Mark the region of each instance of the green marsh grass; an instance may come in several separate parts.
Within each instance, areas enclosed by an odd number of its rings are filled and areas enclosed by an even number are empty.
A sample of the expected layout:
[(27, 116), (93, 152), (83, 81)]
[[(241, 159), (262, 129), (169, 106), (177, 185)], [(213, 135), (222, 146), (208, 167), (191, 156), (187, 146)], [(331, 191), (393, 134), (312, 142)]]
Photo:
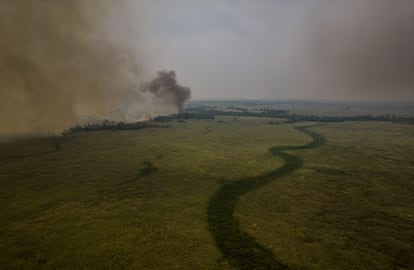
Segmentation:
[[(283, 165), (284, 161), (267, 152), (271, 146), (302, 145), (309, 142), (309, 136), (297, 131), (291, 124), (269, 125), (274, 119), (220, 117), (215, 120), (189, 120), (173, 123), (168, 129), (145, 129), (133, 131), (104, 131), (77, 133), (71, 139), (61, 143), (58, 151), (55, 144), (63, 137), (35, 138), (0, 144), (0, 264), (2, 269), (234, 269), (216, 245), (207, 222), (209, 201), (221, 186), (227, 183), (266, 174)], [(414, 222), (413, 217), (414, 126), (370, 122), (327, 124), (312, 128), (326, 138), (326, 145), (317, 148), (287, 152), (299, 157), (303, 162), (303, 167), (261, 188), (242, 196), (235, 206), (234, 218), (241, 224), (239, 228), (293, 269), (409, 269), (413, 267), (412, 259)]]
[(241, 224), (241, 228), (258, 241), (278, 255), (280, 259), (296, 269), (413, 269), (414, 265), (412, 257), (414, 242), (414, 153), (414, 126), (372, 122), (325, 124), (313, 129), (326, 137), (326, 144), (319, 148), (295, 152), (304, 162), (304, 166), (293, 173), (255, 192), (247, 194), (241, 199), (235, 214)]

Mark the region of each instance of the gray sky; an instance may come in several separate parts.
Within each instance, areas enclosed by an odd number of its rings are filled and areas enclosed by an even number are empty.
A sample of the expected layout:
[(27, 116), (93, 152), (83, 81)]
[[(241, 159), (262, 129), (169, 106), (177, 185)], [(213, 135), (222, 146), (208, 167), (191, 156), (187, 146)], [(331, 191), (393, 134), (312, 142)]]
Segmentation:
[(144, 31), (145, 41), (150, 49), (156, 51), (150, 58), (150, 65), (153, 70), (164, 69), (172, 69), (176, 71), (180, 81), (192, 87), (193, 99), (244, 98), (268, 98), (281, 99), (288, 98), (311, 99), (367, 100), (414, 100), (414, 43), (413, 38), (414, 28), (414, 2), (410, 0), (393, 1), (389, 0), (368, 0), (326, 1), (322, 0), (236, 1), (212, 1), (179, 0), (175, 1), (153, 1), (146, 6), (149, 13)]
[(0, 4), (0, 70), (0, 133), (20, 133), (36, 131), (57, 131), (93, 119), (109, 119), (131, 121), (177, 112), (190, 97), (194, 99), (248, 98), (253, 99), (293, 99), (375, 101), (414, 101), (414, 0), (285, 0), (261, 1), (211, 0), (207, 1), (185, 0), (73, 0), (67, 1), (45, 0), (2, 0)]

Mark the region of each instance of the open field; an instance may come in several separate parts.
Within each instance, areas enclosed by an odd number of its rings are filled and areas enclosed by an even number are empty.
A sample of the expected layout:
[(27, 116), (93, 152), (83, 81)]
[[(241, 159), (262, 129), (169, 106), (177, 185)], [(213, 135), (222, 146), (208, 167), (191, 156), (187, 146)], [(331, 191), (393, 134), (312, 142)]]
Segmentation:
[(327, 123), (306, 129), (325, 138), (325, 144), (311, 149), (295, 148), (311, 142), (312, 138), (294, 127), (310, 125), (306, 123), (288, 124), (268, 124), (276, 119), (237, 117), (217, 117), (217, 119), (171, 122), (171, 127), (163, 129), (148, 128), (139, 130), (79, 132), (61, 137), (33, 138), (0, 145), (0, 263), (4, 269), (231, 269), (237, 264), (228, 256), (224, 255), (220, 243), (212, 232), (209, 209), (215, 195), (224, 186), (269, 174), (286, 164), (282, 158), (269, 152), (270, 147), (289, 146), (283, 153), (296, 157), (304, 164), (287, 175), (270, 175), (268, 183), (241, 195), (235, 202), (233, 217), (242, 232), (254, 239), (263, 250), (270, 252), (285, 269), (413, 269), (414, 263), (411, 257), (414, 247), (414, 126), (379, 122)]
[(240, 202), (236, 216), (241, 220), (242, 228), (260, 242), (269, 247), (294, 269), (413, 269), (414, 263), (412, 258), (414, 239), (414, 155), (414, 128), (410, 126), (393, 125), (367, 122), (322, 125), (314, 128), (316, 132), (323, 134), (326, 140), (326, 145), (316, 149), (294, 152), (305, 161), (304, 166), (292, 174), (277, 181), (256, 192), (247, 194)]

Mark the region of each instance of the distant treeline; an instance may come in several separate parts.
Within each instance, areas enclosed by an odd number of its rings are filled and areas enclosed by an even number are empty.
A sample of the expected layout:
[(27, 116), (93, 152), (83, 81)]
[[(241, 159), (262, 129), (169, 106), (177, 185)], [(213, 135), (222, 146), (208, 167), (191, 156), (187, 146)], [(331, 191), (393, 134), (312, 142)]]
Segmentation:
[(305, 121), (320, 122), (333, 122), (356, 121), (387, 121), (395, 123), (414, 124), (414, 117), (410, 116), (403, 116), (394, 114), (376, 115), (378, 116), (368, 115), (342, 116), (328, 116), (306, 115), (291, 113), (287, 110), (263, 109), (250, 110), (243, 108), (232, 107), (227, 110), (217, 109), (213, 107), (195, 107), (187, 109), (184, 113), (162, 117), (161, 120), (166, 121), (176, 119), (213, 119), (217, 116), (251, 117), (281, 118), (286, 119), (286, 123), (293, 123)]
[(248, 110), (244, 108), (230, 107), (224, 110), (213, 107), (191, 107), (178, 114), (173, 114), (165, 116), (160, 116), (148, 121), (129, 123), (105, 120), (102, 122), (91, 124), (80, 125), (73, 127), (65, 132), (68, 133), (83, 131), (112, 130), (133, 130), (147, 128), (167, 128), (171, 126), (167, 125), (158, 124), (173, 121), (183, 121), (189, 119), (213, 119), (217, 116), (250, 117), (281, 118), (286, 119), (284, 123), (293, 123), (306, 121), (317, 122), (333, 122), (356, 121), (386, 121), (395, 123), (414, 124), (414, 117), (410, 116), (402, 116), (394, 114), (388, 114), (375, 116), (371, 115), (341, 116), (328, 116), (306, 115), (291, 113), (287, 110), (263, 109)]
[(84, 131), (112, 130), (114, 131), (117, 130), (134, 130), (146, 128), (167, 128), (171, 126), (167, 125), (163, 125), (152, 123), (150, 122), (152, 121), (147, 121), (131, 123), (120, 122), (105, 120), (104, 121), (91, 124), (79, 125), (73, 127), (66, 131), (65, 133), (70, 133)]
[(153, 119), (153, 121), (158, 122), (168, 122), (172, 120), (177, 120), (196, 119), (215, 119), (216, 114), (212, 113), (208, 111), (207, 112), (201, 111), (196, 111), (194, 112), (190, 111), (186, 111), (178, 114), (173, 114), (165, 116), (160, 116)]
[(330, 122), (358, 121), (387, 121), (395, 123), (414, 124), (414, 117), (402, 116), (392, 114), (380, 115), (376, 116), (370, 115), (343, 116), (323, 116), (305, 115), (301, 115), (291, 114), (287, 120), (287, 122), (292, 123), (304, 121)]

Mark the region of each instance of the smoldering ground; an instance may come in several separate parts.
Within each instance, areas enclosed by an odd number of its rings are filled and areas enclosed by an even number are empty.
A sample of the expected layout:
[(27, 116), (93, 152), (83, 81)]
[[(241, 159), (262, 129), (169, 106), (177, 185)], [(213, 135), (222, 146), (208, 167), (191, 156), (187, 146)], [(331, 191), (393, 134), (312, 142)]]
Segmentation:
[(11, 0), (0, 1), (0, 133), (58, 132), (83, 120), (85, 116), (96, 118), (107, 118), (131, 121), (166, 113), (177, 112), (190, 96), (190, 90), (177, 84), (175, 72), (160, 72), (151, 84), (143, 82), (147, 53), (141, 38), (141, 26), (142, 18), (145, 14), (145, 6), (129, 0), (114, 1), (73, 0), (69, 1), (44, 0), (40, 1), (26, 0), (17, 1)]

